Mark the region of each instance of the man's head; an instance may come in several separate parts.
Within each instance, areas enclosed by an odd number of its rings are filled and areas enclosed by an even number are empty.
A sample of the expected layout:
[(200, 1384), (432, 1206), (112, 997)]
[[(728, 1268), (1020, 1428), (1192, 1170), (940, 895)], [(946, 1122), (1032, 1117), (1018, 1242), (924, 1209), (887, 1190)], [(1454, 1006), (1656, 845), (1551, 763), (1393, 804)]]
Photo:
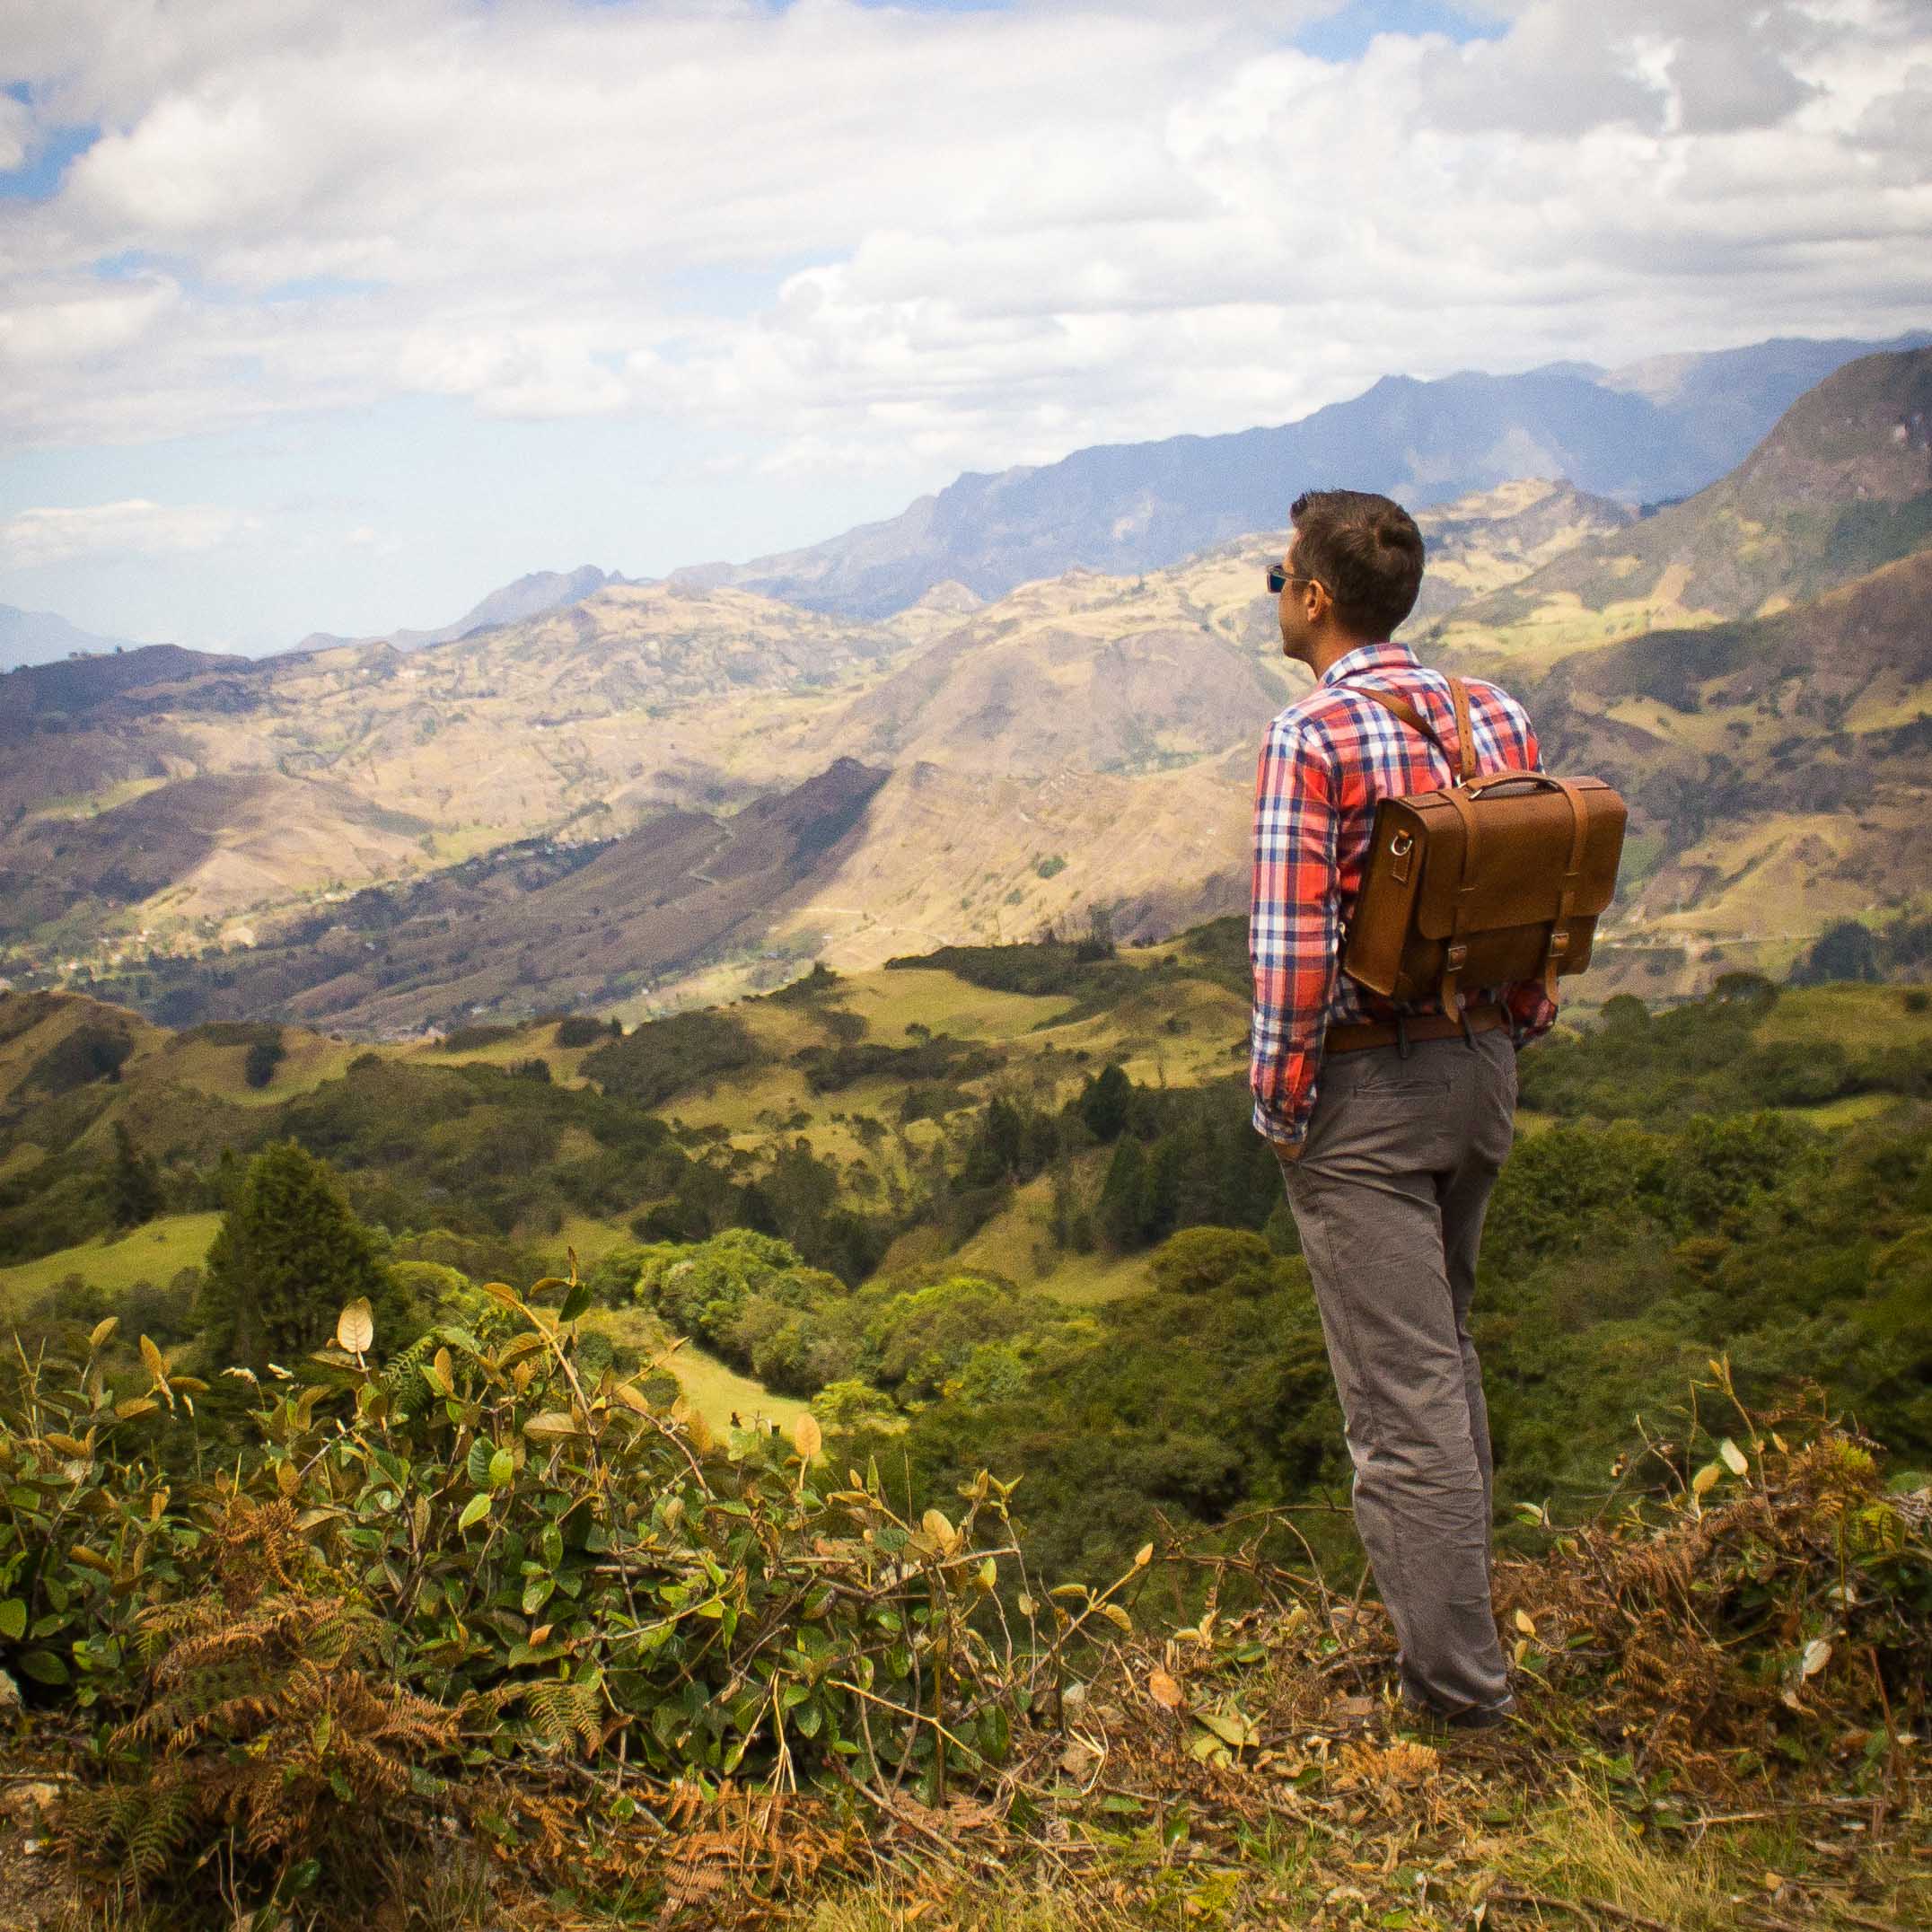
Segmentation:
[(1304, 492), (1290, 508), (1293, 529), (1278, 607), (1285, 654), (1311, 665), (1317, 672), (1359, 644), (1385, 641), (1413, 610), (1424, 568), (1424, 543), (1418, 527), (1406, 511), (1384, 496), (1346, 490)]

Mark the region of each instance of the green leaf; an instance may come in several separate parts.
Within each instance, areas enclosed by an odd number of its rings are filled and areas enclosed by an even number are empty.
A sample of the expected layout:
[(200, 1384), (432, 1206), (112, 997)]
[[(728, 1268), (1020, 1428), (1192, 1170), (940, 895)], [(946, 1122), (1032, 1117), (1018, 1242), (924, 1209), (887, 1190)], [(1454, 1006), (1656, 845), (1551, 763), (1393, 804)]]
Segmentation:
[(19, 1599), (0, 1600), (0, 1637), (17, 1641), (24, 1636), (26, 1626), (26, 1605)]
[(1004, 1708), (995, 1704), (988, 1706), (979, 1719), (979, 1745), (982, 1755), (994, 1763), (1003, 1762), (1010, 1747), (1010, 1721)]
[(55, 1654), (45, 1649), (35, 1649), (22, 1653), (19, 1659), (20, 1668), (30, 1677), (40, 1682), (52, 1686), (65, 1685), (70, 1682), (70, 1673), (65, 1662)]
[(459, 1531), (466, 1531), (487, 1515), (490, 1509), (492, 1499), (487, 1492), (475, 1495), (465, 1506), (459, 1519)]
[(276, 1889), (276, 1896), (278, 1901), (291, 1899), (312, 1888), (321, 1875), (321, 1860), (311, 1857), (294, 1866), (286, 1872)]
[(514, 1479), (515, 1467), (514, 1459), (510, 1451), (499, 1449), (489, 1459), (487, 1478), (489, 1489), (501, 1489), (509, 1487)]
[(496, 1446), (487, 1437), (479, 1436), (470, 1446), (465, 1463), (466, 1472), (471, 1484), (478, 1489), (491, 1487), (490, 1471)]
[(555, 1524), (546, 1525), (541, 1534), (540, 1542), (541, 1554), (546, 1566), (553, 1571), (561, 1566), (564, 1553), (564, 1543), (561, 1532)]
[(581, 1281), (566, 1294), (559, 1310), (559, 1321), (566, 1323), (576, 1321), (589, 1307), (592, 1297), (592, 1291), (588, 1281)]

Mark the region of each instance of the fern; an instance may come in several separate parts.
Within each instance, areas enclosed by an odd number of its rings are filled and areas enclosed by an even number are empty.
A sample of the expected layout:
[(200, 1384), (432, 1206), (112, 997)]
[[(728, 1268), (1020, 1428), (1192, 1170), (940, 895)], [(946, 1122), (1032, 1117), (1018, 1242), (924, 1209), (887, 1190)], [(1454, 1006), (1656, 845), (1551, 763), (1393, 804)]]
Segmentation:
[(579, 1743), (587, 1755), (600, 1751), (606, 1736), (602, 1685), (593, 1682), (546, 1681), (512, 1685), (501, 1702), (521, 1698), (530, 1716), (531, 1726), (547, 1751), (562, 1752)]
[(77, 1796), (67, 1814), (69, 1841), (119, 1851), (125, 1876), (138, 1889), (153, 1884), (196, 1834), (234, 1828), (246, 1855), (285, 1860), (312, 1849), (379, 1803), (392, 1803), (410, 1794), (420, 1769), (454, 1749), (458, 1715), (379, 1677), (379, 1620), (335, 1595), (312, 1594), (300, 1574), (312, 1552), (285, 1500), (255, 1507), (238, 1497), (209, 1527), (214, 1571), (206, 1587), (185, 1601), (154, 1606), (143, 1616), (142, 1634), (154, 1660), (145, 1704), (108, 1740), (110, 1754), (145, 1760), (145, 1776)]

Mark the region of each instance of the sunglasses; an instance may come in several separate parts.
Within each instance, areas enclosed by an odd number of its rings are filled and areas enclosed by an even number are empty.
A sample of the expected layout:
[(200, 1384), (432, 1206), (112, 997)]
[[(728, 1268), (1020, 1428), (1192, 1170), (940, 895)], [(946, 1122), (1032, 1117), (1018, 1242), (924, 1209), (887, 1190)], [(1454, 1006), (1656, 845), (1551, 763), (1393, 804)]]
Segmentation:
[(1267, 588), (1271, 594), (1279, 595), (1289, 582), (1315, 584), (1332, 598), (1332, 593), (1320, 578), (1288, 572), (1285, 563), (1269, 566), (1267, 571)]

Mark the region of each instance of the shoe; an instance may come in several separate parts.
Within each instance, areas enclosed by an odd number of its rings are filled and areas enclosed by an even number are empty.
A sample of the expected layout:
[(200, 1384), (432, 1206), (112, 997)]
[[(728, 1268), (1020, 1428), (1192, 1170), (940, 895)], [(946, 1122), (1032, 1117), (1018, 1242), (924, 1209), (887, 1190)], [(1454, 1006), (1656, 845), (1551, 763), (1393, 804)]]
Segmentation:
[(1506, 1726), (1516, 1713), (1514, 1700), (1501, 1707), (1471, 1707), (1451, 1714), (1404, 1696), (1401, 1704), (1402, 1723), (1433, 1735), (1490, 1731)]

